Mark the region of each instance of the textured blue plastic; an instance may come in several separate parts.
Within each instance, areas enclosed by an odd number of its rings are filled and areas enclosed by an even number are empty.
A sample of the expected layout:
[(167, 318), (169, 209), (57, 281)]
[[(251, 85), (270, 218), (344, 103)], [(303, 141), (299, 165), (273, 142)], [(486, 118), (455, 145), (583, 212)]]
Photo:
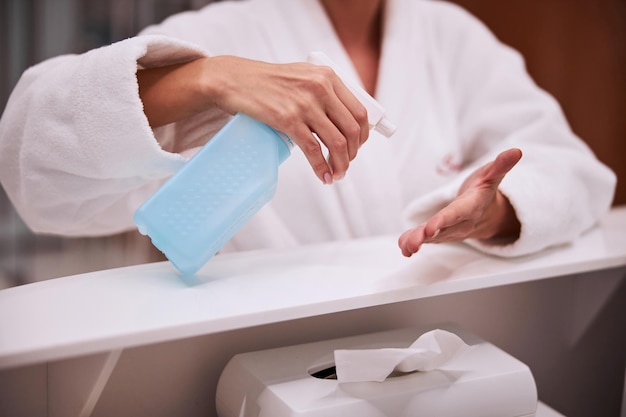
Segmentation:
[(136, 211), (134, 221), (141, 233), (149, 236), (156, 247), (184, 274), (193, 274), (211, 259), (237, 231), (273, 197), (276, 187), (279, 164), (290, 155), (290, 150), (281, 137), (274, 129), (243, 114), (237, 114), (201, 149)]

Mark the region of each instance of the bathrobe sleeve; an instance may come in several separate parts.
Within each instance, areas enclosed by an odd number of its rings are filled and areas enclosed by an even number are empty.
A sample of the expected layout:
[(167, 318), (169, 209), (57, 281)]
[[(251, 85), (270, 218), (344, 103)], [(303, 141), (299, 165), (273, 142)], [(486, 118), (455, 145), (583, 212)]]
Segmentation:
[(416, 200), (408, 209), (409, 217), (419, 221), (451, 201), (462, 182), (474, 169), (492, 159), (501, 151), (513, 147), (519, 147), (523, 153), (522, 159), (504, 179), (500, 187), (513, 206), (522, 225), (520, 238), (512, 244), (498, 245), (472, 240), (467, 243), (487, 252), (503, 256), (523, 255), (570, 241), (592, 226), (611, 207), (616, 181), (614, 173), (596, 159), (585, 143), (571, 131), (559, 106), (555, 99), (535, 85), (526, 71), (522, 56), (499, 42), (482, 23), (457, 6), (440, 3), (440, 12), (432, 15), (432, 33), (439, 59), (448, 70), (451, 95), (454, 104), (460, 141), (462, 164), (465, 168), (451, 185)]
[(116, 233), (133, 228), (132, 213), (158, 186), (162, 180), (177, 170), (186, 161), (182, 155), (165, 150), (157, 141), (143, 112), (136, 79), (137, 68), (159, 66), (192, 60), (203, 55), (203, 51), (189, 44), (164, 37), (145, 36), (132, 38), (78, 55), (65, 55), (45, 61), (27, 70), (20, 79), (9, 100), (0, 122), (0, 180), (10, 199), (28, 226), (35, 232), (68, 235), (96, 236)]

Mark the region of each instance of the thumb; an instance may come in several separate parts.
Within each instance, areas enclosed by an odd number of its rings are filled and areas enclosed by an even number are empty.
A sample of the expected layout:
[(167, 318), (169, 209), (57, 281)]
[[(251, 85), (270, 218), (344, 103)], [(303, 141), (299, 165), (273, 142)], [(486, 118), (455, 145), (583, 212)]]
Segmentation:
[(494, 184), (499, 184), (507, 173), (518, 163), (522, 156), (521, 150), (517, 148), (512, 148), (500, 153), (487, 169), (484, 174), (487, 182)]

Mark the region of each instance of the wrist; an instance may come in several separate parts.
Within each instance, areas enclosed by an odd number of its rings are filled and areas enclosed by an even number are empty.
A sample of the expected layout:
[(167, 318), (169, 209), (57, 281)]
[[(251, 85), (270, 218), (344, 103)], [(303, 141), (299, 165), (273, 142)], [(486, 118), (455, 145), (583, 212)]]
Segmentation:
[(227, 80), (222, 76), (224, 75), (223, 62), (225, 58), (221, 56), (204, 58), (199, 63), (200, 67), (200, 76), (198, 80), (197, 92), (206, 102), (206, 106), (219, 107), (219, 103), (223, 101), (224, 94), (227, 89)]
[(199, 91), (205, 103), (204, 105), (212, 108), (216, 107), (228, 113), (234, 114), (238, 109), (230, 108), (238, 106), (233, 104), (233, 98), (240, 100), (242, 95), (237, 89), (242, 83), (241, 74), (237, 74), (243, 64), (242, 59), (232, 56), (223, 55), (221, 56), (210, 57), (202, 59), (201, 79)]
[(518, 219), (514, 208), (507, 197), (499, 190), (497, 190), (492, 207), (492, 213), (489, 214), (494, 221), (493, 234), (488, 240), (493, 240), (504, 241), (508, 243), (516, 240), (519, 238), (521, 231), (521, 224)]

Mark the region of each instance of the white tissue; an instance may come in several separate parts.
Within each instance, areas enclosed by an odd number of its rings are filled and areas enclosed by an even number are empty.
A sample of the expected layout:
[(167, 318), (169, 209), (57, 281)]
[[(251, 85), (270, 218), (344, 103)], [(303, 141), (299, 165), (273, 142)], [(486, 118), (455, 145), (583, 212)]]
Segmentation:
[(439, 329), (436, 329), (423, 334), (408, 348), (395, 348), (335, 350), (334, 355), (337, 378), (338, 382), (361, 382), (370, 381), (383, 382), (393, 371), (406, 372), (435, 370), (469, 347), (460, 337), (453, 333)]

